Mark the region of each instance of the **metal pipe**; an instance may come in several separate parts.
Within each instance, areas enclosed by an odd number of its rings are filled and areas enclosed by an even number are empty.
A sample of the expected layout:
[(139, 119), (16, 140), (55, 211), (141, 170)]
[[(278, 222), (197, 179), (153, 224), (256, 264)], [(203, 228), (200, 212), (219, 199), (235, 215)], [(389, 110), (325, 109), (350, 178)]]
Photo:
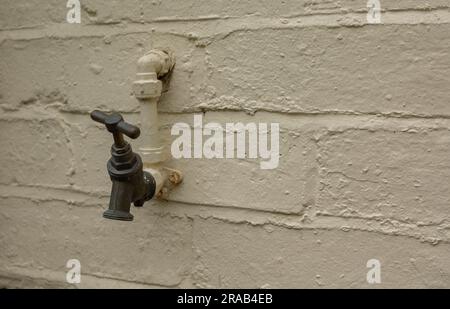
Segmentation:
[(162, 188), (164, 183), (167, 179), (167, 174), (162, 172), (162, 164), (167, 158), (164, 145), (162, 145), (159, 130), (158, 111), (157, 104), (162, 93), (163, 85), (160, 79), (169, 73), (174, 66), (175, 62), (172, 53), (166, 50), (160, 50), (154, 49), (149, 52), (140, 58), (137, 63), (137, 69), (136, 80), (133, 84), (133, 91), (136, 98), (140, 102), (141, 138), (139, 152), (143, 161), (145, 171), (150, 173), (155, 177), (157, 192)]

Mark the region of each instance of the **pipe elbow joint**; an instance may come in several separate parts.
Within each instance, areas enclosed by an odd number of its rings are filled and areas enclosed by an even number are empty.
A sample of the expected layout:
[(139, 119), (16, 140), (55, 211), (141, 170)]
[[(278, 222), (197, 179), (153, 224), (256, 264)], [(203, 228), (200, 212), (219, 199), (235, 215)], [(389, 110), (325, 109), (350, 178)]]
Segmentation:
[(172, 69), (175, 63), (173, 52), (154, 49), (149, 52), (140, 58), (137, 63), (137, 79), (133, 84), (133, 92), (136, 98), (141, 99), (148, 99), (160, 97), (163, 89), (163, 86), (160, 78), (168, 74)]
[(174, 58), (172, 52), (165, 50), (153, 49), (140, 58), (137, 63), (137, 70), (138, 74), (150, 74), (155, 73), (157, 78), (159, 78), (169, 73), (172, 69), (175, 63)]

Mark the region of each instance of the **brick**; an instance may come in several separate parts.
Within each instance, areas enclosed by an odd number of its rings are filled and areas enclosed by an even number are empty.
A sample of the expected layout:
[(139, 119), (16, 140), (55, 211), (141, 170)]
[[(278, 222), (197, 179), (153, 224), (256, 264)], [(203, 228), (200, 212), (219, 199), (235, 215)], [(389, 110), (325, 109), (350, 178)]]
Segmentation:
[[(449, 82), (446, 66), (449, 60), (447, 52), (450, 46), (450, 41), (446, 35), (449, 26), (445, 24), (436, 24), (431, 27), (424, 25), (387, 25), (346, 28), (264, 29), (240, 31), (233, 33), (222, 40), (215, 41), (205, 49), (209, 54), (210, 76), (208, 86), (212, 95), (203, 94), (203, 98), (191, 101), (191, 105), (207, 109), (217, 110), (231, 108), (238, 109), (320, 113), (326, 111), (353, 113), (385, 113), (417, 115), (449, 115), (450, 111), (446, 102), (450, 94), (447, 86)], [(254, 51), (259, 51), (258, 57)]]
[[(169, 167), (179, 169), (185, 176), (183, 183), (168, 195), (170, 200), (196, 204), (206, 204), (265, 210), (278, 212), (299, 213), (303, 212), (305, 207), (312, 203), (317, 180), (316, 149), (310, 132), (300, 133), (295, 129), (296, 125), (288, 119), (280, 119), (280, 156), (278, 168), (270, 170), (262, 170), (260, 165), (261, 159), (172, 159), (164, 164)], [(92, 121), (88, 115), (70, 115), (66, 115), (66, 121), (70, 127), (70, 136), (73, 146), (73, 168), (69, 182), (85, 192), (97, 191), (110, 195), (111, 183), (106, 168), (106, 163), (110, 156), (110, 149), (113, 139), (103, 126)], [(168, 152), (170, 153), (171, 141), (178, 136), (170, 136), (170, 129), (175, 122), (185, 122), (193, 126), (193, 114), (179, 115), (161, 114), (161, 133)], [(237, 118), (231, 113), (207, 113), (203, 118), (203, 123), (220, 122), (223, 126), (233, 118), (237, 122), (247, 123), (252, 122), (273, 122), (272, 118), (267, 116), (255, 117), (242, 114)], [(123, 116), (128, 122), (139, 125), (139, 114), (127, 114)], [(139, 150), (139, 139), (130, 142), (135, 152)]]
[(325, 136), (319, 141), (320, 183), (317, 207), (321, 210), (334, 215), (346, 214), (346, 215), (391, 217), (400, 220), (426, 223), (438, 223), (449, 218), (450, 214), (448, 207), (450, 200), (446, 180), (450, 175), (450, 162), (447, 154), (450, 150), (450, 140), (447, 130), (430, 131), (426, 130), (407, 132), (384, 130), (377, 131), (359, 130), (355, 129)]
[[(316, 149), (309, 133), (302, 134), (293, 130), (289, 123), (280, 122), (280, 160), (277, 168), (263, 171), (260, 166), (261, 159), (174, 159), (166, 165), (178, 169), (185, 175), (183, 183), (170, 194), (170, 199), (189, 203), (236, 207), (293, 213), (301, 213), (307, 205), (311, 204), (313, 198), (311, 194), (316, 183), (316, 176), (317, 172), (315, 163)], [(203, 119), (203, 123), (218, 122), (224, 127), (227, 122), (240, 122), (244, 123), (255, 122), (278, 122), (273, 118), (255, 117), (242, 115), (238, 118), (231, 113), (211, 114), (207, 113)], [(164, 125), (167, 130), (162, 132), (170, 140), (168, 129), (173, 123), (169, 121), (184, 122), (193, 125), (193, 115), (182, 116), (174, 116), (165, 118)], [(166, 143), (170, 148), (170, 142)]]
[[(232, 0), (225, 2), (219, 0), (207, 1), (186, 0), (181, 2), (174, 0), (155, 1), (135, 0), (122, 1), (118, 0), (81, 0), (81, 24), (110, 24), (151, 22), (159, 20), (199, 20), (211, 18), (248, 17), (248, 16), (283, 17), (322, 14), (342, 14), (355, 12), (362, 13), (367, 12), (366, 1), (340, 0), (320, 0), (316, 1), (304, 0), (288, 0), (280, 3), (267, 0), (260, 0), (244, 1)], [(68, 10), (66, 6), (67, 1), (52, 0), (42, 1), (36, 0), (20, 1), (4, 0), (0, 14), (0, 29), (11, 29), (27, 27), (40, 27), (55, 23), (66, 23), (66, 17)], [(428, 10), (450, 7), (447, 0), (435, 0), (431, 3), (425, 3), (412, 0), (403, 0), (401, 1), (382, 1), (382, 10), (387, 11), (412, 10)]]
[[(180, 18), (193, 19), (201, 17), (247, 17), (251, 16), (276, 17), (280, 17), (332, 13), (339, 14), (353, 12), (367, 12), (366, 1), (340, 0), (288, 0), (281, 2), (276, 2), (269, 0), (256, 0), (246, 1), (232, 0), (225, 2), (218, 0), (209, 1), (209, 0), (198, 1), (194, 0), (186, 0), (181, 3), (175, 0), (164, 1), (142, 2), (143, 14), (142, 18), (145, 20)], [(449, 3), (444, 0), (437, 0), (430, 3), (422, 3), (412, 0), (403, 0), (399, 1), (382, 1), (382, 9), (387, 10), (428, 9), (449, 7)]]
[[(163, 96), (160, 106), (161, 111), (170, 112), (231, 109), (249, 111), (264, 110), (291, 113), (321, 113), (325, 112), (402, 114), (423, 116), (448, 115), (449, 111), (445, 100), (448, 96), (448, 79), (445, 70), (449, 41), (445, 36), (448, 24), (433, 25), (438, 30), (430, 32), (428, 25), (393, 25), (353, 28), (314, 28), (243, 31), (232, 34), (221, 40), (214, 41), (205, 49), (196, 47), (189, 39), (164, 34), (152, 36), (136, 35), (114, 36), (112, 44), (105, 44), (103, 37), (58, 40), (42, 39), (17, 43), (7, 40), (2, 46), (2, 58), (0, 64), (2, 79), (0, 90), (2, 103), (15, 106), (21, 102), (34, 102), (47, 93), (59, 92), (64, 101), (63, 108), (71, 110), (87, 110), (98, 108), (130, 111), (139, 107), (131, 92), (131, 85), (135, 77), (136, 59), (153, 46), (164, 46), (169, 39), (178, 59), (171, 83), (170, 91)], [(253, 57), (256, 49), (263, 51), (261, 57)], [(21, 59), (40, 59), (32, 64)], [(44, 71), (51, 78), (41, 79)]]
[[(189, 89), (198, 76), (204, 76), (202, 69), (202, 60), (195, 56), (192, 44), (184, 38), (168, 35), (162, 35), (130, 34), (130, 35), (110, 37), (111, 43), (105, 43), (105, 36), (95, 37), (52, 39), (45, 38), (33, 40), (24, 40), (20, 42), (6, 41), (1, 48), (0, 69), (1, 73), (0, 95), (0, 103), (7, 105), (11, 108), (19, 108), (27, 104), (40, 103), (44, 105), (59, 103), (62, 109), (70, 111), (89, 111), (96, 108), (119, 111), (130, 111), (138, 108), (138, 101), (131, 95), (132, 84), (135, 79), (137, 59), (154, 46), (165, 46), (170, 39), (170, 46), (175, 52), (178, 59), (177, 69), (174, 73), (172, 81), (176, 87), (175, 93), (170, 95), (170, 100), (178, 100), (182, 98), (177, 105), (177, 109), (183, 109), (183, 105), (189, 98)], [(23, 59), (33, 59), (33, 61), (23, 61)], [(196, 68), (194, 73), (192, 67)]]
[(12, 198), (0, 198), (0, 218), (2, 229), (0, 240), (0, 258), (2, 271), (7, 271), (9, 267), (21, 266), (30, 269), (45, 269), (49, 271), (58, 271), (62, 274), (60, 280), (65, 283), (66, 262), (70, 259), (78, 259), (81, 263), (81, 273), (115, 279), (168, 286), (179, 285), (189, 273), (193, 260), (191, 245), (192, 225), (189, 219), (153, 216), (149, 214), (152, 209), (133, 209), (136, 215), (133, 223), (102, 219), (102, 208), (72, 206), (66, 202), (52, 201), (36, 203), (29, 200)]
[(41, 0), (2, 0), (2, 8), (0, 11), (0, 28), (3, 29), (41, 27), (53, 22), (65, 22), (68, 9), (66, 9), (66, 5), (67, 1), (53, 0), (39, 1)]
[(63, 184), (68, 182), (71, 165), (70, 161), (72, 156), (69, 136), (66, 134), (64, 126), (57, 120), (28, 121), (22, 120), (12, 120), (0, 119), (0, 139), (2, 142), (2, 147), (0, 147), (0, 157), (2, 160), (0, 167), (0, 182), (5, 183), (11, 183), (15, 182), (32, 185), (41, 184)]
[[(390, 288), (394, 287), (411, 288), (427, 287), (432, 288), (447, 287), (450, 282), (448, 251), (447, 245), (431, 246), (412, 239), (364, 232), (348, 232), (332, 230), (300, 230), (280, 228), (268, 225), (262, 227), (245, 224), (234, 224), (212, 219), (195, 221), (194, 244), (198, 258), (196, 269), (192, 276), (197, 287), (218, 288), (230, 288), (234, 287), (247, 288), (337, 288), (373, 287)], [(371, 259), (378, 259), (381, 264), (381, 284), (371, 285), (366, 282), (367, 271), (366, 262)]]

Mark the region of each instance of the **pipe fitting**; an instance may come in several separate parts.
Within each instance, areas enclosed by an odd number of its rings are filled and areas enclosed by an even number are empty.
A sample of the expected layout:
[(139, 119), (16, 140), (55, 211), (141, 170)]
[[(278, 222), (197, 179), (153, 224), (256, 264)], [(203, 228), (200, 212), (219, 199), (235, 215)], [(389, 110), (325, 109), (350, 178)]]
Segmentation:
[(154, 49), (149, 52), (140, 58), (137, 63), (137, 79), (133, 84), (133, 92), (136, 98), (146, 100), (144, 99), (160, 98), (163, 88), (162, 82), (158, 79), (165, 76), (171, 71), (175, 64), (175, 59), (172, 52), (168, 50), (160, 50)]
[(163, 83), (168, 81), (169, 74), (175, 65), (175, 58), (172, 52), (168, 49), (162, 50), (153, 49), (140, 58), (137, 63), (137, 67), (136, 80), (133, 84), (133, 92), (140, 104), (141, 129), (142, 133), (141, 143), (139, 147), (139, 153), (143, 159), (144, 171), (151, 173), (155, 180), (157, 197), (163, 197), (162, 192), (179, 183), (182, 179), (181, 173), (176, 171), (180, 176), (176, 179), (172, 176), (173, 182), (169, 178), (169, 174), (163, 164), (167, 157), (166, 148), (163, 144), (160, 136), (158, 116), (158, 101), (163, 91)]
[(138, 75), (141, 74), (146, 74), (154, 72), (157, 76), (158, 79), (162, 77), (171, 71), (175, 63), (173, 53), (167, 49), (162, 50), (154, 49), (151, 50), (139, 59), (137, 65), (137, 71)]
[(138, 80), (133, 83), (133, 92), (136, 98), (146, 100), (144, 99), (160, 98), (162, 91), (162, 82), (156, 78), (156, 73), (149, 73), (144, 77), (147, 79), (142, 79)]

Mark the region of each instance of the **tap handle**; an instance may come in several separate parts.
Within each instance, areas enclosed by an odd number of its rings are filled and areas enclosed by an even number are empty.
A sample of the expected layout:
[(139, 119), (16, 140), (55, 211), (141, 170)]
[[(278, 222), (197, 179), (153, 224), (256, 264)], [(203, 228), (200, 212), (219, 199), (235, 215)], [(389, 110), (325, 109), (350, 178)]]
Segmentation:
[(112, 133), (117, 145), (122, 139), (120, 132), (133, 139), (139, 138), (140, 133), (140, 129), (137, 127), (124, 121), (123, 117), (117, 113), (109, 114), (96, 110), (94, 110), (90, 115), (93, 120), (97, 122), (101, 123), (105, 125), (108, 131)]

